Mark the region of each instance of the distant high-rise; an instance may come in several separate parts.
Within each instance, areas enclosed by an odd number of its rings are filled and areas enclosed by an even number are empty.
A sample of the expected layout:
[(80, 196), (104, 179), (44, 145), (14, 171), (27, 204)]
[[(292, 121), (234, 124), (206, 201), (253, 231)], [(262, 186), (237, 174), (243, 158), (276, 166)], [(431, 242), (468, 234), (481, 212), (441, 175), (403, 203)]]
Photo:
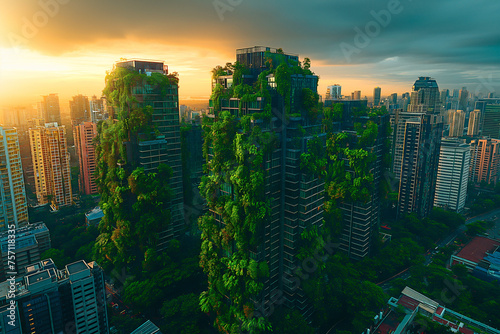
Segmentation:
[(480, 110), (476, 109), (469, 114), (469, 118), (467, 136), (478, 136), (479, 134), (480, 124), (481, 114)]
[(60, 109), (59, 98), (57, 94), (51, 94), (44, 96), (42, 102), (38, 103), (39, 118), (44, 120), (45, 123), (57, 123), (58, 125), (62, 125), (61, 118)]
[(0, 312), (0, 318), (5, 320), (10, 311), (9, 307), (13, 306), (15, 318), (11, 319), (16, 326), (4, 327), (14, 329), (15, 331), (4, 331), (0, 333), (65, 333), (69, 331), (76, 333), (109, 334), (109, 325), (107, 312), (104, 276), (102, 269), (94, 262), (87, 263), (82, 260), (66, 265), (64, 270), (57, 269), (51, 258), (27, 266), (25, 274), (17, 277), (13, 285), (13, 298), (8, 294), (10, 281), (0, 283)]
[(481, 135), (486, 136), (497, 139), (500, 139), (500, 104), (485, 104), (484, 121)]
[(470, 145), (463, 143), (456, 139), (442, 139), (441, 144), (435, 194), (434, 202), (434, 206), (441, 207), (458, 212), (462, 211), (464, 207), (467, 194), (467, 185), (469, 180), (470, 156)]
[(16, 227), (22, 227), (28, 224), (28, 214), (27, 203), (20, 152), (19, 142), (16, 128), (8, 128), (0, 127), (0, 232), (9, 229), (9, 225), (15, 225)]
[(360, 100), (361, 98), (361, 91), (355, 91), (351, 93), (351, 100)]
[(326, 93), (325, 100), (331, 100), (340, 99), (342, 95), (341, 94), (341, 86), (337, 84), (326, 87), (328, 88)]
[(411, 94), (411, 100), (410, 104), (408, 108), (408, 112), (428, 113), (432, 113), (436, 114), (440, 112), (440, 94), (438, 86), (435, 80), (429, 77), (420, 77), (415, 83), (413, 87)]
[(441, 104), (444, 106), (446, 103), (448, 99), (449, 95), (449, 90), (447, 89), (443, 89), (442, 91), (441, 89), (440, 96)]
[[(407, 108), (408, 112), (396, 111), (394, 126), (393, 161), (393, 165), (392, 170), (397, 180), (400, 180), (401, 176), (402, 161), (406, 127), (405, 125), (406, 121), (415, 117), (419, 117), (426, 113), (435, 115), (441, 112), (439, 96), (440, 97), (438, 85), (435, 80), (429, 77), (420, 77), (413, 86), (413, 89), (411, 93), (411, 101)], [(439, 133), (439, 138), (442, 136)], [(435, 167), (437, 170), (437, 165)]]
[(67, 149), (66, 134), (66, 130), (64, 126), (59, 126), (55, 123), (46, 123), (45, 126), (37, 126), (29, 130), (30, 134), (30, 141), (35, 180), (36, 193), (39, 205), (50, 203), (52, 210), (58, 210), (60, 206), (72, 205), (71, 173), (70, 175), (69, 153)]
[(381, 88), (379, 87), (375, 87), (374, 90), (374, 106), (378, 106), (380, 105), (381, 93)]
[(453, 110), (449, 112), (448, 117), (448, 121), (450, 126), (449, 133), (449, 137), (459, 137), (463, 136), (465, 119), (465, 112), (461, 110), (453, 111)]
[(408, 113), (404, 113), (398, 122), (394, 162), (394, 168), (398, 168), (400, 178), (398, 212), (398, 216), (402, 217), (406, 214), (414, 212), (420, 217), (424, 217), (429, 214), (433, 206), (439, 154), (440, 145), (443, 127), (442, 118), (440, 114), (439, 88), (435, 80), (428, 77), (420, 77), (414, 84)]
[(459, 95), (459, 102), (458, 109), (465, 111), (467, 111), (468, 103), (468, 98), (469, 94), (466, 88), (464, 87), (460, 90)]
[(389, 103), (393, 105), (396, 105), (397, 103), (398, 98), (397, 97), (397, 93), (394, 93), (390, 95), (389, 99)]
[(498, 177), (500, 162), (500, 139), (481, 138), (483, 139), (475, 139), (470, 142), (471, 150), (471, 163), (469, 177), (471, 181), (477, 184), (483, 182), (487, 184), (496, 184)]
[(98, 98), (94, 95), (90, 101), (89, 104), (90, 108), (90, 112), (91, 122), (96, 123), (103, 120), (107, 119), (107, 115), (104, 98)]
[(89, 122), (84, 122), (73, 127), (76, 152), (79, 160), (80, 173), (79, 178), (79, 186), (80, 192), (89, 195), (98, 193), (98, 189), (95, 180), (96, 161), (95, 152), (95, 148), (92, 140), (97, 136), (97, 127), (95, 123)]
[(74, 98), (70, 102), (69, 100), (70, 112), (71, 119), (73, 125), (77, 125), (81, 123), (86, 121), (90, 121), (91, 117), (91, 111), (88, 97), (80, 94), (72, 97)]

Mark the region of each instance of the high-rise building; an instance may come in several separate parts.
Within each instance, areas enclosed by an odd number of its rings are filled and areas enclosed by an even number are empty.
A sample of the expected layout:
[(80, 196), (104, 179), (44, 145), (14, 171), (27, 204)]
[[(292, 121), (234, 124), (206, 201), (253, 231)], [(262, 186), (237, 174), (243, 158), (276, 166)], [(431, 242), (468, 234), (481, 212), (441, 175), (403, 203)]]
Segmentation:
[(410, 104), (408, 108), (408, 112), (431, 113), (435, 114), (439, 113), (441, 109), (440, 104), (440, 94), (438, 86), (435, 80), (429, 77), (420, 77), (413, 86), (413, 89), (411, 93), (411, 100)]
[(469, 175), (470, 181), (478, 184), (483, 182), (487, 184), (494, 184), (498, 181), (498, 177), (500, 162), (500, 139), (481, 138), (483, 139), (473, 139), (470, 144), (471, 148), (471, 162)]
[(361, 91), (355, 91), (351, 93), (351, 100), (360, 100), (361, 98)]
[(335, 84), (327, 87), (327, 91), (326, 93), (325, 100), (332, 100), (341, 99), (342, 95), (341, 94), (341, 87), (339, 84)]
[[(35, 262), (40, 261), (40, 257), (43, 252), (51, 248), (51, 242), (49, 230), (43, 222), (33, 223), (14, 230), (5, 231), (0, 234), (0, 254), (1, 258), (0, 269), (0, 282), (6, 280), (8, 276), (6, 272), (15, 272), (19, 275), (25, 274), (25, 267)], [(13, 238), (8, 235), (14, 235), (16, 242), (14, 246), (9, 247), (9, 241)], [(16, 261), (9, 261), (9, 259), (14, 252)], [(14, 270), (11, 270), (12, 262), (14, 262)]]
[(482, 136), (483, 126), (484, 128), (485, 118), (486, 106), (489, 105), (496, 104), (500, 104), (500, 98), (482, 98), (475, 102), (475, 106), (474, 109), (476, 109), (480, 111), (481, 115), (479, 127), (479, 132)]
[(480, 110), (476, 109), (469, 114), (469, 118), (467, 136), (478, 136), (479, 134), (480, 124), (481, 114)]
[(468, 100), (469, 94), (466, 88), (464, 87), (460, 90), (459, 95), (459, 102), (458, 109), (462, 110), (466, 112), (468, 107)]
[(484, 121), (481, 135), (486, 136), (497, 139), (500, 139), (500, 104), (485, 104)]
[[(57, 269), (52, 260), (48, 259), (27, 266), (24, 275), (16, 277), (14, 284), (15, 289), (12, 298), (9, 294), (10, 280), (0, 283), (0, 312), (0, 318), (4, 319), (10, 312), (16, 315), (14, 321), (16, 326), (6, 326), (0, 330), (0, 333), (66, 333), (70, 331), (77, 333), (100, 334), (109, 334), (109, 329), (104, 278), (103, 270), (94, 262), (87, 263), (82, 260), (66, 265), (64, 270)], [(6, 331), (13, 328), (14, 332)]]
[[(212, 126), (217, 128), (224, 124), (223, 115), (233, 115), (238, 119), (251, 119), (245, 116), (254, 116), (257, 120), (249, 122), (250, 132), (263, 133), (256, 140), (256, 148), (260, 153), (265, 151), (260, 169), (265, 172), (256, 196), (269, 203), (269, 213), (261, 211), (265, 216), (254, 217), (250, 219), (262, 219), (255, 231), (245, 236), (249, 251), (243, 255), (262, 263), (266, 263), (269, 269), (269, 276), (263, 280), (263, 289), (253, 300), (258, 304), (263, 305), (264, 309), (258, 311), (267, 312), (270, 306), (268, 302), (273, 294), (280, 290), (283, 294), (286, 307), (299, 309), (303, 314), (307, 314), (311, 309), (303, 291), (293, 283), (293, 271), (298, 264), (297, 256), (301, 245), (300, 234), (308, 228), (321, 227), (323, 215), (324, 180), (301, 169), (301, 154), (307, 152), (309, 142), (317, 137), (322, 146), (325, 146), (326, 134), (322, 132), (321, 121), (308, 115), (303, 106), (303, 92), (308, 92), (312, 95), (317, 93), (318, 76), (306, 72), (302, 74), (290, 74), (290, 91), (281, 95), (277, 86), (277, 78), (271, 73), (260, 82), (267, 93), (253, 101), (247, 101), (237, 98), (229, 98), (214, 99), (210, 101), (211, 110), (209, 116), (214, 122)], [(205, 137), (205, 143), (209, 145), (207, 153), (207, 163), (212, 169), (208, 172), (216, 178), (231, 174), (233, 169), (239, 173), (245, 173), (246, 163), (234, 157), (222, 162), (231, 170), (218, 170), (215, 164), (220, 161), (219, 144)], [(231, 198), (236, 201), (247, 201), (241, 197), (247, 186), (242, 184), (254, 182), (231, 177), (218, 186), (214, 196)], [(273, 68), (279, 66), (294, 66), (290, 56), (285, 53), (271, 52), (266, 55), (273, 63)], [(208, 206), (211, 214), (220, 228), (232, 223), (218, 213), (219, 208), (210, 200)], [(233, 78), (225, 76), (222, 78), (215, 78), (213, 85), (217, 91), (228, 89)], [(251, 75), (245, 76), (245, 83), (252, 85), (258, 80), (258, 75), (270, 67), (259, 67), (260, 72), (255, 69)], [(237, 59), (251, 57), (260, 47), (237, 50)], [(225, 250), (220, 249), (221, 257), (235, 255), (236, 248)], [(227, 131), (220, 132), (224, 136), (233, 136), (230, 125)], [(249, 225), (238, 220), (238, 229)], [(212, 230), (203, 232), (211, 238)], [(245, 141), (247, 137), (244, 133), (240, 140)], [(277, 138), (271, 142), (264, 138)], [(250, 238), (258, 241), (250, 243)], [(269, 117), (263, 116), (269, 113)]]
[[(168, 80), (155, 84), (145, 80), (136, 83), (132, 88), (132, 95), (137, 101), (137, 108), (152, 108), (151, 126), (157, 131), (153, 134), (139, 134), (132, 137), (130, 141), (122, 143), (126, 145), (127, 163), (133, 169), (141, 167), (147, 172), (157, 172), (159, 164), (167, 164), (172, 170), (172, 174), (168, 182), (172, 192), (171, 200), (168, 206), (171, 212), (170, 222), (164, 231), (160, 233), (157, 248), (161, 250), (166, 248), (171, 239), (177, 237), (183, 232), (184, 224), (183, 191), (179, 110), (178, 84)], [(168, 76), (168, 66), (161, 61), (128, 60), (117, 62), (115, 66), (151, 76), (153, 73)], [(121, 119), (113, 106), (109, 106), (110, 118)]]
[(38, 104), (39, 118), (44, 120), (45, 123), (57, 123), (58, 125), (62, 125), (60, 110), (59, 98), (57, 94), (50, 94), (46, 96), (43, 96), (43, 100)]
[(72, 100), (69, 101), (70, 111), (71, 120), (73, 125), (77, 125), (83, 122), (91, 120), (91, 111), (88, 97), (81, 94), (73, 96)]
[(450, 126), (449, 133), (449, 137), (459, 137), (463, 136), (465, 119), (465, 113), (463, 110), (459, 110), (455, 111), (451, 110), (453, 111), (449, 111), (448, 116), (448, 121)]
[(375, 87), (374, 90), (374, 106), (378, 106), (380, 105), (381, 93), (381, 88), (379, 87)]
[(96, 163), (95, 148), (93, 142), (94, 139), (97, 135), (97, 127), (96, 123), (90, 122), (84, 122), (73, 127), (76, 152), (79, 160), (80, 175), (79, 176), (79, 186), (80, 192), (88, 195), (97, 193), (98, 189), (95, 180)]
[[(359, 260), (370, 255), (375, 241), (378, 235), (378, 230), (380, 223), (380, 203), (379, 186), (383, 169), (383, 158), (385, 147), (387, 128), (389, 125), (389, 116), (385, 115), (371, 120), (377, 124), (377, 136), (371, 146), (364, 149), (373, 154), (374, 160), (368, 168), (373, 177), (373, 181), (369, 198), (365, 201), (343, 201), (339, 206), (342, 213), (343, 228), (340, 239), (340, 244), (339, 248), (347, 254), (352, 259)], [(342, 131), (348, 134), (349, 137), (356, 137), (350, 123), (343, 122), (342, 125)], [(352, 117), (357, 124), (366, 124), (367, 119)], [(348, 168), (349, 173), (355, 175), (354, 169)], [(345, 159), (345, 166), (349, 165), (348, 159)], [(356, 139), (349, 146), (354, 147)]]
[(90, 101), (89, 102), (90, 112), (91, 122), (96, 123), (103, 120), (107, 119), (107, 115), (105, 103), (104, 98), (98, 98), (94, 95)]
[(394, 173), (400, 176), (398, 211), (398, 216), (402, 217), (406, 214), (414, 212), (421, 218), (429, 214), (433, 206), (440, 145), (443, 128), (442, 116), (440, 114), (439, 88), (435, 80), (428, 77), (421, 77), (415, 82), (411, 96), (411, 102), (408, 108), (409, 112), (402, 114), (397, 124), (397, 134), (394, 152)]
[(398, 98), (397, 97), (397, 93), (394, 93), (389, 96), (389, 103), (393, 105), (397, 105)]
[(464, 209), (467, 193), (467, 185), (469, 180), (470, 156), (470, 145), (464, 143), (456, 139), (449, 139), (443, 138), (441, 144), (435, 194), (434, 202), (434, 206), (441, 207), (458, 212), (460, 212)]
[(440, 93), (440, 98), (442, 106), (443, 106), (447, 103), (449, 96), (449, 90), (447, 89), (442, 89)]
[(8, 128), (0, 127), (0, 232), (9, 229), (10, 224), (18, 227), (22, 227), (28, 224), (28, 215), (27, 202), (24, 183), (20, 152), (19, 142), (16, 128)]
[(439, 98), (439, 89), (435, 80), (428, 77), (420, 77), (413, 86), (413, 90), (411, 93), (411, 101), (406, 112), (400, 110), (396, 110), (394, 119), (393, 138), (393, 161), (392, 172), (394, 173), (395, 179), (399, 181), (401, 178), (401, 173), (403, 154), (404, 142), (406, 129), (405, 125), (406, 121), (415, 117), (419, 117), (426, 113), (439, 114), (441, 110)]
[(55, 123), (46, 123), (45, 126), (37, 126), (29, 130), (30, 134), (30, 141), (35, 179), (36, 194), (39, 205), (50, 203), (52, 210), (58, 210), (60, 206), (72, 205), (71, 175), (70, 171), (69, 156), (66, 140), (66, 130), (64, 126), (59, 126)]

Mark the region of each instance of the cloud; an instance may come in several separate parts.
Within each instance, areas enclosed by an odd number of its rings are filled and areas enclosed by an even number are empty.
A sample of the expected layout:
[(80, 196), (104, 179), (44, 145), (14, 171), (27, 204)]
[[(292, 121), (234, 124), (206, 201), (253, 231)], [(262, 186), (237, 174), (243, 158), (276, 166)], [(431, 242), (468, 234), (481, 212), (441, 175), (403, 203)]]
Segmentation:
[[(475, 69), (479, 72), (500, 75), (500, 22), (497, 18), (500, 8), (500, 2), (488, 0), (417, 0), (312, 0), (308, 1), (276, 0), (30, 0), (5, 2), (0, 17), (1, 45), (10, 47), (12, 36), (27, 37), (22, 33), (31, 22), (37, 31), (25, 40), (29, 48), (50, 55), (76, 54), (81, 51), (90, 52), (95, 48), (115, 47), (120, 44), (142, 45), (163, 45), (162, 49), (198, 48), (200, 61), (215, 55), (226, 61), (233, 61), (235, 48), (263, 45), (276, 47), (311, 58), (314, 65), (330, 66), (348, 64), (353, 65), (340, 70), (323, 68), (327, 73), (351, 71), (354, 77), (372, 77), (379, 74), (382, 80), (414, 80), (415, 72), (437, 73), (446, 78), (445, 84), (474, 80), (468, 70)], [(392, 13), (386, 24), (379, 24), (379, 30), (372, 34), (367, 45), (359, 48), (354, 41), (359, 30), (366, 33), (367, 26), (377, 21), (373, 13), (387, 12), (391, 6), (398, 9), (397, 13)], [(33, 23), (43, 10), (49, 7), (46, 25)], [(341, 45), (351, 45), (358, 50), (347, 59)], [(397, 59), (397, 62), (383, 62), (387, 59)], [(398, 71), (409, 73), (403, 76)]]

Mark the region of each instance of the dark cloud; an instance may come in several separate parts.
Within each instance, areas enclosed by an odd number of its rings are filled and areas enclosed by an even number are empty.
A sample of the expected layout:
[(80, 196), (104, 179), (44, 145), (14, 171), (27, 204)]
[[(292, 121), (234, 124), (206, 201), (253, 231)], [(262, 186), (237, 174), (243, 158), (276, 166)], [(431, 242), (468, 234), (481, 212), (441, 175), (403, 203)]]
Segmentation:
[[(388, 58), (399, 57), (407, 66), (447, 68), (438, 64), (454, 64), (460, 70), (476, 66), (490, 66), (494, 71), (499, 72), (500, 55), (500, 21), (497, 17), (500, 10), (500, 2), (491, 0), (369, 0), (316, 0), (302, 1), (280, 0), (112, 0), (60, 0), (68, 3), (59, 5), (58, 12), (28, 40), (28, 46), (48, 54), (61, 54), (83, 48), (91, 48), (96, 43), (129, 39), (179, 46), (195, 46), (208, 49), (234, 59), (234, 48), (258, 45), (275, 46), (310, 58), (323, 64), (376, 64)], [(25, 19), (32, 21), (35, 14), (42, 10), (41, 3), (50, 3), (58, 0), (27, 0), (23, 1), (8, 1), (0, 15), (0, 24), (7, 33), (2, 43), (9, 46), (8, 37), (14, 34), (22, 36)], [(372, 13), (386, 11), (392, 5), (401, 10), (396, 14), (392, 14), (388, 24), (372, 35), (364, 46), (355, 43), (358, 28), (362, 31), (376, 20)], [(347, 58), (341, 47), (352, 46), (356, 51)]]

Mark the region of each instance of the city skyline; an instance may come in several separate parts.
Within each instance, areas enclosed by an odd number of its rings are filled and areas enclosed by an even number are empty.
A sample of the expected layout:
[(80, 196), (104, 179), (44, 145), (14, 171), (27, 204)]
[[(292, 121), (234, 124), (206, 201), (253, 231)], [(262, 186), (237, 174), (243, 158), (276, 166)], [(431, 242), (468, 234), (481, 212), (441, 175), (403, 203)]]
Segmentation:
[[(493, 15), (500, 7), (499, 3), (481, 2), (460, 4), (443, 1), (429, 13), (426, 2), (388, 1), (377, 1), (362, 9), (355, 4), (334, 2), (327, 4), (312, 4), (308, 7), (286, 5), (280, 1), (264, 7), (260, 2), (227, 1), (201, 2), (177, 5), (150, 3), (143, 5), (130, 4), (124, 7), (112, 2), (102, 5), (64, 0), (50, 0), (37, 2), (33, 0), (21, 4), (9, 3), (0, 16), (0, 79), (0, 107), (4, 108), (15, 105), (31, 105), (39, 101), (42, 94), (58, 93), (62, 102), (77, 94), (100, 95), (104, 85), (104, 76), (110, 65), (122, 58), (142, 58), (163, 60), (170, 65), (170, 71), (180, 73), (180, 100), (208, 99), (210, 92), (210, 71), (215, 64), (224, 64), (234, 49), (259, 45), (279, 47), (313, 60), (311, 69), (322, 76), (318, 90), (323, 96), (328, 86), (339, 82), (346, 93), (361, 89), (361, 95), (370, 97), (375, 86), (383, 87), (383, 97), (390, 92), (404, 93), (416, 76), (431, 76), (440, 82), (440, 86), (449, 89), (466, 87), (471, 94), (499, 91), (500, 77), (499, 54), (493, 27), (498, 26)], [(273, 15), (271, 20), (270, 10), (284, 6), (280, 16)], [(298, 19), (298, 29), (291, 34), (288, 28)], [(254, 19), (264, 17), (263, 23), (254, 28)], [(440, 19), (447, 12), (449, 19)], [(478, 15), (467, 15), (474, 10)], [(68, 109), (64, 102), (61, 108)]]

